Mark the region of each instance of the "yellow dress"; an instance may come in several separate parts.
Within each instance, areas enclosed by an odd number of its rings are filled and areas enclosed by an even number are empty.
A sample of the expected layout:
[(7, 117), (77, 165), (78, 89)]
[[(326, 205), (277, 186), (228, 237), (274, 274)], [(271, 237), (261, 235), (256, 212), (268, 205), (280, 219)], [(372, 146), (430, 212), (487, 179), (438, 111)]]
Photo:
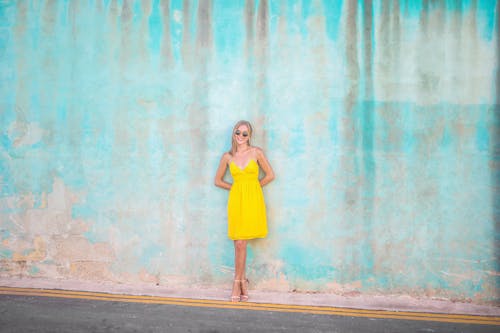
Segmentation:
[(233, 180), (233, 184), (230, 190), (227, 209), (228, 211), (228, 237), (233, 240), (242, 240), (267, 237), (267, 227), (266, 210), (263, 193), (258, 178), (259, 172), (259, 168), (258, 164), (255, 160), (251, 159), (246, 166), (242, 169), (231, 160), (229, 167)]

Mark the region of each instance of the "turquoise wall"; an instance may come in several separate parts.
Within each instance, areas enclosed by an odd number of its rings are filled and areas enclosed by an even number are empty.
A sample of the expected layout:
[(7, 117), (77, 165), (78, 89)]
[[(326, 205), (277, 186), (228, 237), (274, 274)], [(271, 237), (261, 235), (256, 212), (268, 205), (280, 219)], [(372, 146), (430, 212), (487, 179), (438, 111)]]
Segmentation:
[(147, 283), (176, 287), (191, 285), (228, 288), (233, 268), (233, 246), (226, 236), (226, 192), (212, 185), (220, 155), (229, 148), (232, 126), (239, 119), (249, 119), (256, 128), (254, 143), (265, 150), (278, 178), (266, 188), (270, 237), (250, 243), (248, 274), (255, 289), (432, 296), (480, 302), (499, 302), (499, 159), (499, 0), (426, 1), (230, 0), (81, 0), (0, 1), (0, 276)]

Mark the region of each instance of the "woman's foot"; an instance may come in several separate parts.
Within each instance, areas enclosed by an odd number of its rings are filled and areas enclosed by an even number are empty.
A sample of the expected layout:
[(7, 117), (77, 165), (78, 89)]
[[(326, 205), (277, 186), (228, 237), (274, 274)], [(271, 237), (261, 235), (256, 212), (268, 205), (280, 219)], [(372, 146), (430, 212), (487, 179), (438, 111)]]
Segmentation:
[(231, 302), (238, 302), (242, 299), (240, 298), (241, 290), (241, 281), (243, 280), (234, 280), (233, 285), (232, 293), (230, 299)]
[(242, 280), (241, 281), (241, 285), (240, 289), (241, 289), (240, 301), (245, 302), (249, 300), (248, 289), (249, 281), (248, 279), (244, 279)]

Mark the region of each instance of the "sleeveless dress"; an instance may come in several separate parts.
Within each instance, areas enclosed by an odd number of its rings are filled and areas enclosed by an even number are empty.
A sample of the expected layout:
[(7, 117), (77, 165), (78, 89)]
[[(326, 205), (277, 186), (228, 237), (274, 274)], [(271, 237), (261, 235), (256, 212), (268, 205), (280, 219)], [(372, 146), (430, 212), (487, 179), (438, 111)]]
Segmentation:
[(267, 227), (266, 210), (263, 193), (258, 178), (259, 172), (259, 168), (258, 164), (255, 160), (251, 159), (246, 166), (242, 169), (231, 160), (229, 167), (233, 180), (233, 184), (230, 190), (229, 194), (227, 210), (228, 214), (228, 237), (233, 240), (243, 240), (266, 237), (268, 232)]

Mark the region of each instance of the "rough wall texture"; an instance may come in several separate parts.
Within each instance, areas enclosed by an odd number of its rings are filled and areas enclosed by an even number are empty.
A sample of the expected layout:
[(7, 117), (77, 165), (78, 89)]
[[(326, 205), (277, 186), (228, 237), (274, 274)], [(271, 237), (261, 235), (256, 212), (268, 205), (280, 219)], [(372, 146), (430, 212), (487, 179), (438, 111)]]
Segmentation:
[(239, 119), (249, 119), (256, 126), (255, 144), (264, 148), (278, 176), (266, 190), (270, 232), (268, 239), (251, 242), (248, 263), (254, 287), (259, 289), (434, 296), (481, 302), (499, 302), (499, 214), (500, 162), (499, 107), (499, 1), (473, 0), (442, 1), (216, 0), (159, 0), (22, 1), (0, 0), (0, 276), (108, 281), (183, 286), (194, 284), (225, 287), (232, 278), (233, 248), (226, 236), (226, 192), (213, 186), (213, 177), (221, 154), (229, 148), (232, 125)]

